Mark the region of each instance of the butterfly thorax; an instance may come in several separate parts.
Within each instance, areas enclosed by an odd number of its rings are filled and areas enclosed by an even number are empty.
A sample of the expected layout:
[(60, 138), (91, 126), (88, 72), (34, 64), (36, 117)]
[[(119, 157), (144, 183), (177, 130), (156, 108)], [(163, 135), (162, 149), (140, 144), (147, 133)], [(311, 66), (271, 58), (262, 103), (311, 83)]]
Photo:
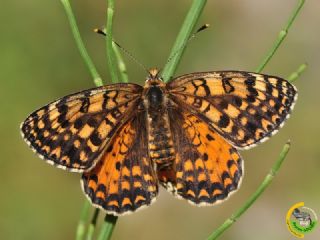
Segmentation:
[(144, 95), (143, 93), (144, 105), (146, 111), (148, 138), (148, 143), (149, 155), (151, 159), (156, 165), (158, 169), (161, 169), (168, 166), (172, 164), (174, 157), (175, 152), (174, 150), (171, 132), (167, 107), (168, 102), (165, 84), (158, 75), (157, 69), (151, 69), (144, 88)]

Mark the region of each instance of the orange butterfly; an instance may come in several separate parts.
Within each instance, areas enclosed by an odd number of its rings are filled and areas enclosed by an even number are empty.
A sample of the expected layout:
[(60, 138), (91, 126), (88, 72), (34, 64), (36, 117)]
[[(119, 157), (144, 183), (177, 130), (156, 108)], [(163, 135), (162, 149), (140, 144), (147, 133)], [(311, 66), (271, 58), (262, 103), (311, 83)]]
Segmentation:
[(134, 211), (153, 202), (157, 196), (159, 183), (179, 198), (183, 198), (196, 205), (211, 205), (226, 199), (230, 194), (239, 188), (243, 172), (243, 162), (237, 149), (247, 149), (267, 139), (277, 131), (289, 116), (297, 97), (296, 88), (287, 81), (278, 77), (249, 72), (233, 71), (200, 72), (184, 75), (174, 79), (167, 84), (163, 82), (157, 69), (151, 69), (143, 87), (135, 84), (119, 83), (96, 88), (69, 95), (51, 103), (32, 113), (23, 123), (21, 127), (23, 137), (32, 149), (49, 163), (66, 170), (83, 173), (81, 184), (86, 195), (93, 205), (105, 210), (109, 214), (120, 215)]

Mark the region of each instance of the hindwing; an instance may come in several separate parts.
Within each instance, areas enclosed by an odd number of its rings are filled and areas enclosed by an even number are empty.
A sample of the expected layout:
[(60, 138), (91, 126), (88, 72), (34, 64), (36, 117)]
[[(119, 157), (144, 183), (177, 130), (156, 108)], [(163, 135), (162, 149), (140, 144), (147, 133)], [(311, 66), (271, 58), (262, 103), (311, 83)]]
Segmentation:
[(207, 124), (191, 113), (183, 112), (178, 109), (170, 109), (171, 126), (173, 137), (176, 155), (175, 161), (172, 166), (159, 172), (159, 180), (167, 189), (179, 197), (186, 199), (191, 203), (198, 205), (210, 205), (226, 199), (230, 194), (238, 189), (240, 184), (243, 172), (242, 160), (237, 150), (226, 141), (217, 133), (209, 128)]
[(95, 206), (104, 209), (108, 213), (116, 215), (120, 215), (132, 212), (144, 206), (150, 205), (154, 201), (158, 191), (158, 183), (154, 171), (153, 166), (148, 155), (147, 134), (145, 123), (145, 111), (137, 114), (128, 121), (119, 129), (107, 150), (95, 168), (92, 170), (83, 174), (82, 179), (82, 186), (86, 195)]

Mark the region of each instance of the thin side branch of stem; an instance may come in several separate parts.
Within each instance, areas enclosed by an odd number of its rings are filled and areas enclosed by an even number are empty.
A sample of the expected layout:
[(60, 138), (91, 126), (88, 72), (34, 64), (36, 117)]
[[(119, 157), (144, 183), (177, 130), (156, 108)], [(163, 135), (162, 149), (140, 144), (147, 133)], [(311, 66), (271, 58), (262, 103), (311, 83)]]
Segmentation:
[(303, 64), (301, 64), (297, 69), (295, 72), (291, 73), (287, 79), (288, 79), (288, 81), (292, 83), (293, 82), (298, 78), (299, 78), (302, 73), (304, 72), (307, 67), (307, 64), (305, 63)]
[(76, 234), (76, 240), (83, 240), (86, 230), (86, 225), (90, 210), (90, 205), (89, 201), (85, 200), (84, 205), (83, 205), (81, 213), (79, 222), (77, 227)]
[[(232, 226), (233, 223), (251, 206), (264, 191), (269, 185), (278, 171), (289, 150), (290, 146), (289, 142), (284, 145), (283, 149), (277, 161), (272, 168), (269, 174), (265, 178), (261, 185), (260, 185), (256, 191), (242, 207), (235, 213), (229, 218), (208, 237), (208, 240), (214, 240), (218, 238), (222, 233)], [(305, 0), (299, 0), (297, 7), (294, 11), (287, 24), (284, 30), (280, 31), (279, 35), (275, 43), (263, 61), (260, 65), (256, 70), (256, 72), (261, 72), (267, 64), (271, 59), (276, 51), (277, 50), (287, 34), (288, 31), (304, 4)], [(306, 66), (301, 65), (299, 69), (295, 73), (291, 74), (289, 78), (294, 80), (302, 73)]]
[[(107, 0), (108, 7), (107, 8), (107, 17), (106, 30), (107, 34), (106, 41), (106, 50), (108, 66), (111, 76), (111, 80), (114, 84), (118, 82), (118, 78), (116, 70), (115, 53), (113, 46), (113, 40), (112, 29), (114, 10), (114, 0)], [(98, 238), (100, 240), (108, 240), (111, 238), (113, 230), (117, 221), (117, 217), (115, 216), (110, 215), (106, 214), (104, 223), (103, 224), (100, 231)], [(120, 53), (117, 58), (118, 61), (122, 59)], [(124, 62), (122, 60), (122, 63), (125, 69), (125, 67)], [(120, 64), (119, 61), (118, 64)]]
[(254, 193), (240, 209), (229, 218), (218, 228), (206, 239), (208, 240), (214, 240), (216, 239), (226, 230), (248, 209), (265, 190), (270, 184), (277, 173), (287, 154), (290, 148), (290, 142), (288, 141), (283, 147), (278, 159), (277, 160), (274, 164), (270, 171), (262, 183)]
[(112, 46), (113, 40), (113, 36), (112, 29), (114, 12), (114, 8), (115, 4), (114, 5), (114, 0), (107, 0), (107, 5), (108, 3), (107, 9), (106, 30), (107, 34), (106, 41), (106, 53), (107, 57), (108, 69), (109, 69), (112, 83), (117, 83), (118, 81), (117, 73), (116, 71), (116, 67), (113, 48)]
[[(112, 26), (114, 10), (114, 0), (108, 0), (107, 19), (107, 32), (109, 37), (106, 37), (108, 64), (111, 75), (112, 82), (117, 83), (117, 78), (116, 71), (113, 54), (118, 54), (117, 55), (119, 69), (122, 75), (121, 76), (123, 81), (126, 82), (128, 81), (126, 75), (126, 68), (124, 63), (121, 57), (120, 53), (116, 53), (116, 47), (113, 48), (112, 35)], [(63, 5), (71, 27), (72, 32), (81, 55), (89, 70), (96, 86), (102, 86), (103, 84), (102, 80), (95, 67), (87, 51), (81, 38), (79, 30), (71, 7), (69, 0), (61, 0)], [(82, 210), (76, 233), (76, 240), (83, 240), (86, 232), (86, 224), (88, 220), (90, 209), (90, 204), (86, 199)], [(104, 225), (103, 223), (102, 229), (99, 236), (99, 239), (110, 239), (115, 225), (118, 217), (106, 215)], [(88, 228), (87, 235), (88, 240), (92, 239), (100, 209), (96, 209), (92, 220)]]
[[(234, 214), (229, 218), (218, 228), (208, 237), (208, 240), (214, 240), (216, 239), (234, 223), (257, 199), (264, 191), (270, 184), (274, 177), (278, 171), (288, 152), (290, 148), (290, 142), (288, 141), (284, 146), (277, 161), (273, 166), (268, 175), (267, 175), (262, 183), (256, 191), (242, 207)], [(292, 82), (294, 81), (303, 73), (307, 66), (306, 64), (301, 64), (296, 71), (291, 74), (288, 78), (289, 81)]]
[(191, 6), (182, 26), (178, 35), (175, 43), (172, 49), (168, 59), (171, 59), (165, 66), (162, 72), (162, 76), (165, 82), (169, 81), (170, 79), (173, 75), (180, 61), (186, 46), (184, 44), (187, 42), (190, 37), (195, 26), (203, 10), (207, 1), (205, 0), (194, 0)]
[[(71, 7), (69, 0), (61, 0), (61, 2), (63, 6), (65, 11), (72, 31), (76, 44), (83, 59), (88, 68), (91, 75), (96, 86), (102, 86), (103, 84), (102, 80), (85, 47), (83, 42), (77, 25), (76, 20)], [(76, 234), (76, 240), (83, 240), (86, 232), (86, 224), (89, 216), (90, 208), (90, 204), (86, 199), (82, 208), (80, 219), (77, 227)]]
[(267, 54), (260, 65), (259, 65), (255, 71), (259, 73), (264, 69), (266, 65), (271, 59), (283, 41), (287, 35), (289, 30), (292, 25), (298, 14), (302, 8), (305, 2), (305, 0), (299, 0), (298, 4), (296, 8), (289, 19), (284, 29), (280, 31), (278, 37), (272, 47)]
[(100, 211), (100, 209), (96, 208), (93, 215), (91, 222), (88, 228), (86, 240), (92, 240), (93, 238), (94, 232), (96, 225), (97, 221)]
[(116, 61), (118, 64), (119, 73), (119, 77), (121, 82), (127, 83), (129, 82), (127, 72), (126, 66), (123, 59), (121, 54), (119, 50), (119, 47), (113, 42), (112, 41), (112, 46), (116, 60)]
[(82, 57), (90, 72), (94, 82), (96, 86), (102, 86), (103, 84), (102, 80), (87, 51), (85, 47), (78, 29), (75, 17), (72, 10), (69, 0), (61, 0), (65, 10), (70, 26), (76, 43)]

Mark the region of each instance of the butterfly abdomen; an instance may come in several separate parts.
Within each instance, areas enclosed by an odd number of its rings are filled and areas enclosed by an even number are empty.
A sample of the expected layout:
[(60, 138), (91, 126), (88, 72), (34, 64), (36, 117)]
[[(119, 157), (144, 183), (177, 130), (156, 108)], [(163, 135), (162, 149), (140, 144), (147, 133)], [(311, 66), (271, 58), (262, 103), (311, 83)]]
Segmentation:
[(164, 91), (160, 86), (156, 85), (151, 85), (148, 90), (146, 94), (145, 101), (145, 106), (147, 110), (147, 118), (148, 140), (148, 146), (150, 159), (156, 164), (158, 169), (161, 169), (168, 166), (172, 165), (174, 158), (175, 154), (169, 122), (169, 118), (166, 103), (166, 99)]

